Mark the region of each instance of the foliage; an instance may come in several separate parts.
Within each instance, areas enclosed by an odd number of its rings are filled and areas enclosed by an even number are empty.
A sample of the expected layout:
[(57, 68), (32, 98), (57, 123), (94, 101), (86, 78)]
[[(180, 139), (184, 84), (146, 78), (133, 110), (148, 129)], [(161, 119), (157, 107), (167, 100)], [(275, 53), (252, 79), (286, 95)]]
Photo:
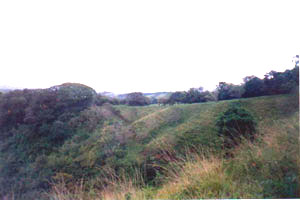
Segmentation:
[(290, 92), (294, 87), (299, 86), (299, 67), (296, 67), (291, 70), (287, 70), (284, 72), (280, 72), (272, 71), (265, 75), (264, 82), (264, 83), (266, 87), (266, 93), (270, 95), (279, 94), (285, 94)]
[[(28, 194), (28, 191), (34, 191), (38, 188), (47, 188), (47, 182), (53, 172), (48, 168), (44, 169), (47, 157), (50, 153), (57, 150), (66, 140), (72, 136), (73, 131), (68, 122), (78, 113), (92, 105), (95, 93), (94, 90), (84, 85), (67, 83), (59, 86), (55, 86), (48, 89), (13, 91), (5, 94), (1, 97), (0, 106), (0, 136), (1, 140), (0, 147), (2, 166), (1, 174), (0, 183), (3, 187), (4, 191), (14, 187), (14, 192), (17, 198), (27, 199), (32, 193)], [(8, 157), (11, 159), (2, 159)]]
[(16, 127), (20, 124), (24, 123), (24, 119), (26, 114), (26, 108), (30, 105), (28, 104), (32, 101), (32, 97), (34, 92), (30, 90), (16, 90), (2, 95), (1, 97), (0, 106), (0, 126), (2, 130), (2, 132), (0, 136), (0, 138), (4, 136), (3, 129), (7, 130), (11, 128)]
[(120, 101), (118, 99), (105, 96), (98, 94), (97, 94), (95, 98), (94, 104), (98, 106), (101, 106), (106, 103), (109, 103), (113, 105), (119, 105), (120, 103)]
[(169, 105), (170, 104), (179, 103), (183, 103), (185, 100), (186, 93), (185, 92), (181, 92), (177, 91), (177, 92), (172, 93), (168, 100)]
[(149, 105), (150, 103), (150, 99), (146, 97), (140, 92), (133, 92), (135, 93), (130, 93), (126, 96), (126, 100), (125, 100), (127, 105), (134, 106), (142, 106)]
[(203, 88), (201, 87), (199, 88), (191, 88), (186, 92), (187, 91), (182, 92), (178, 91), (173, 93), (172, 92), (169, 98), (165, 100), (166, 99), (162, 99), (160, 102), (160, 103), (165, 104), (186, 103), (198, 103), (210, 101), (214, 101), (215, 100), (212, 94), (208, 91), (203, 91)]
[(79, 129), (84, 129), (90, 132), (94, 131), (100, 123), (103, 118), (104, 118), (102, 112), (101, 108), (96, 106), (92, 106), (82, 111), (76, 116), (70, 119), (70, 120), (68, 123), (70, 127), (74, 130)]
[(299, 66), (294, 66), (296, 67), (291, 70), (287, 70), (283, 72), (279, 72), (273, 71), (270, 72), (265, 75), (264, 79), (260, 79), (257, 77), (253, 76), (249, 76), (243, 79), (245, 83), (244, 87), (245, 91), (243, 95), (243, 97), (252, 97), (266, 95), (284, 94), (289, 93), (295, 88), (299, 86)]
[(157, 103), (160, 105), (164, 105), (168, 104), (168, 99), (166, 98), (161, 98), (157, 100)]
[(187, 91), (184, 103), (194, 103), (207, 102), (209, 99), (210, 92), (208, 91), (203, 91), (203, 88), (201, 87), (197, 89), (193, 88), (189, 89), (189, 91)]
[(267, 95), (286, 94), (292, 92), (295, 88), (299, 86), (299, 67), (295, 66), (292, 70), (287, 70), (283, 72), (279, 72), (273, 71), (270, 72), (265, 75), (264, 80), (254, 76), (248, 76), (244, 78), (244, 85), (236, 85), (224, 82), (220, 82), (217, 88), (218, 94), (218, 100), (225, 100), (234, 99), (242, 97), (248, 98), (249, 97), (254, 97)]
[(241, 107), (242, 106), (238, 103), (234, 103), (230, 105), (230, 107), (223, 113), (221, 113), (217, 120), (216, 125), (218, 127), (218, 131), (220, 136), (224, 137), (225, 146), (228, 147), (232, 147), (232, 146), (237, 144), (241, 141), (242, 137), (250, 139), (253, 139), (256, 131), (256, 123), (253, 117), (248, 111)]
[(245, 91), (242, 96), (245, 97), (253, 97), (266, 95), (265, 90), (266, 90), (265, 88), (264, 81), (258, 78), (258, 77), (253, 76), (249, 76), (245, 78), (244, 79), (245, 84), (244, 87)]
[(239, 85), (230, 84), (225, 82), (220, 82), (217, 88), (218, 94), (218, 100), (226, 100), (240, 98), (242, 96), (243, 92), (243, 87)]

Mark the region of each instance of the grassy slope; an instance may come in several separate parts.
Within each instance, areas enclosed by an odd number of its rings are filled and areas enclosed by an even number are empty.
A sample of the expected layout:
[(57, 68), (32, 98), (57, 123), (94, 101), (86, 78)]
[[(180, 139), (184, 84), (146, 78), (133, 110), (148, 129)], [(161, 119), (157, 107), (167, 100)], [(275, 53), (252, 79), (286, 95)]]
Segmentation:
[(90, 199), (96, 199), (101, 195), (107, 199), (125, 199), (130, 197), (134, 199), (161, 198), (181, 199), (186, 198), (206, 198), (210, 197), (223, 198), (231, 198), (300, 197), (295, 192), (298, 186), (299, 174), (299, 145), (298, 134), (299, 130), (298, 97), (291, 95), (281, 95), (275, 96), (261, 97), (237, 100), (184, 105), (136, 107), (118, 106), (116, 107), (127, 121), (121, 127), (115, 128), (115, 122), (109, 123), (91, 135), (90, 139), (76, 145), (79, 150), (73, 158), (89, 164), (91, 168), (95, 167), (95, 156), (99, 150), (95, 145), (102, 146), (105, 142), (102, 135), (108, 134), (123, 138), (117, 142), (123, 141), (126, 147), (124, 150), (125, 156), (118, 160), (108, 160), (107, 163), (119, 162), (120, 168), (125, 167), (133, 163), (142, 164), (148, 155), (156, 158), (168, 151), (183, 151), (185, 146), (196, 147), (199, 152), (216, 150), (221, 151), (216, 135), (215, 121), (219, 113), (225, 110), (229, 103), (238, 101), (255, 116), (258, 122), (260, 135), (254, 145), (246, 142), (233, 152), (235, 158), (225, 159), (212, 154), (209, 158), (196, 154), (192, 154), (180, 162), (173, 162), (173, 166), (169, 164), (162, 185), (153, 188), (145, 187), (139, 189), (133, 186), (133, 180), (123, 179), (117, 179), (107, 190), (93, 191), (94, 196), (90, 196), (83, 191), (71, 194), (66, 188), (57, 186), (51, 195), (57, 199), (75, 199), (84, 196)]
[(260, 132), (264, 133), (256, 143), (252, 144), (246, 141), (238, 148), (234, 150), (234, 158), (228, 159), (216, 158), (212, 156), (208, 159), (199, 156), (194, 159), (187, 159), (179, 172), (171, 169), (169, 175), (169, 181), (153, 193), (153, 198), (166, 198), (171, 199), (194, 198), (276, 198), (299, 197), (299, 185), (298, 181), (299, 177), (299, 153), (298, 138), (299, 126), (298, 113), (293, 114), (295, 115), (275, 121), (271, 124), (265, 125), (261, 125)]

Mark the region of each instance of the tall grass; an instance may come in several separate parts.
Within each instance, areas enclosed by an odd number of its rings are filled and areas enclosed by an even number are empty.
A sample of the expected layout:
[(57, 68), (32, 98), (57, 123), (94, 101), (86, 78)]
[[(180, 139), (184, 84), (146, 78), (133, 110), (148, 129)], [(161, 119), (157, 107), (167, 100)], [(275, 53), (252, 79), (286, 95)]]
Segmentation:
[(254, 144), (246, 140), (238, 147), (233, 152), (233, 158), (228, 159), (211, 157), (207, 159), (197, 156), (192, 160), (187, 160), (184, 165), (178, 165), (170, 170), (170, 181), (160, 188), (154, 196), (154, 198), (180, 199), (187, 198), (296, 198), (300, 196), (299, 191), (299, 129), (299, 123), (298, 112), (290, 118), (273, 122), (264, 126), (260, 130), (262, 134)]
[(56, 183), (52, 184), (52, 188), (51, 192), (46, 194), (50, 200), (101, 200), (130, 199), (146, 199), (144, 192), (140, 189), (145, 186), (143, 178), (140, 171), (136, 170), (135, 175), (129, 178), (125, 172), (121, 175), (117, 175), (113, 169), (108, 168), (104, 170), (106, 172), (101, 177), (84, 183), (83, 179), (75, 184), (70, 184), (62, 178)]
[(285, 119), (271, 122), (260, 127), (263, 134), (255, 144), (249, 143), (243, 145), (234, 151), (236, 155), (233, 159), (229, 160), (226, 166), (226, 172), (236, 180), (240, 182), (249, 182), (249, 185), (253, 183), (258, 185), (262, 188), (261, 195), (265, 198), (294, 198), (299, 197), (299, 163), (300, 159), (299, 144), (299, 117), (298, 112), (293, 115)]

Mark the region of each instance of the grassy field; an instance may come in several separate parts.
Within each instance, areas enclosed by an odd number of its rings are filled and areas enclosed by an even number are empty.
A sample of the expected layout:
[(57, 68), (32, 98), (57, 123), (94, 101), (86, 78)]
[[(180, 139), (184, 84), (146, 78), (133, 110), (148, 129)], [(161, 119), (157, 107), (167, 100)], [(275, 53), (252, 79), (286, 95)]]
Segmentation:
[[(299, 100), (297, 95), (279, 95), (236, 100), (194, 104), (181, 104), (170, 106), (161, 106), (155, 105), (144, 107), (113, 106), (120, 116), (108, 118), (97, 130), (89, 134), (79, 133), (61, 147), (60, 151), (49, 156), (48, 165), (54, 167), (60, 166), (60, 170), (57, 174), (57, 180), (52, 186), (52, 190), (45, 195), (53, 200), (90, 199), (163, 199), (222, 198), (300, 198), (299, 183)], [(231, 156), (226, 156), (220, 140), (217, 134), (216, 119), (233, 102), (238, 102), (253, 115), (258, 123), (257, 136), (254, 142), (244, 141), (238, 147), (228, 150)]]

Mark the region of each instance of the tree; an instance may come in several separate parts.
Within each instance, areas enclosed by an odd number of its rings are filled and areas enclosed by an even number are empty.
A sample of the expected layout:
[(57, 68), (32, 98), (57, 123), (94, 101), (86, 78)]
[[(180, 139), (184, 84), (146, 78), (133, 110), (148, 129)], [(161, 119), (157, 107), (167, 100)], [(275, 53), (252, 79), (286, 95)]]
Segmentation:
[(159, 98), (157, 101), (157, 102), (160, 106), (161, 104), (164, 105), (168, 104), (168, 98)]
[(94, 101), (94, 104), (98, 106), (101, 106), (106, 103), (109, 103), (113, 105), (119, 105), (120, 103), (120, 101), (118, 99), (110, 97), (105, 96), (98, 94), (97, 94)]
[(185, 100), (184, 103), (199, 103), (203, 102), (212, 101), (213, 99), (213, 98), (212, 94), (208, 91), (204, 91), (202, 87), (198, 88), (192, 88), (187, 91), (189, 92), (186, 92)]
[(299, 67), (296, 66), (296, 67), (291, 70), (287, 70), (284, 72), (280, 72), (272, 71), (266, 74), (264, 79), (264, 83), (266, 88), (266, 93), (270, 95), (277, 94), (285, 94), (291, 92), (294, 88), (299, 86)]
[(140, 92), (135, 92), (133, 93), (129, 93), (126, 97), (126, 104), (132, 106), (140, 106), (149, 105), (150, 103), (150, 99), (146, 97)]
[(186, 92), (184, 103), (194, 103), (203, 101), (203, 99), (201, 95), (201, 91), (203, 91), (195, 88), (191, 88), (187, 91), (189, 92)]
[(200, 88), (191, 88), (186, 92), (187, 91), (180, 92), (182, 91), (179, 91), (172, 93), (165, 103), (171, 104), (178, 103), (198, 103), (210, 101), (214, 101), (215, 99), (213, 95), (213, 94), (208, 91), (204, 91), (202, 87), (198, 87)]
[(0, 107), (0, 126), (2, 130), (5, 129), (9, 129), (13, 127), (17, 127), (20, 124), (24, 123), (24, 119), (26, 114), (26, 109), (31, 101), (34, 93), (32, 90), (28, 90), (24, 89), (26, 90), (16, 90), (6, 93), (1, 96)]
[(16, 90), (5, 94), (1, 97), (0, 108), (0, 125), (1, 137), (11, 136), (10, 131), (13, 128), (17, 129), (20, 125), (27, 126), (28, 131), (26, 133), (26, 137), (29, 138), (50, 137), (51, 134), (57, 133), (57, 128), (52, 128), (52, 125), (56, 127), (62, 127), (60, 123), (65, 123), (75, 115), (81, 111), (89, 107), (92, 103), (96, 94), (93, 89), (81, 84), (68, 83), (46, 89), (30, 90)]
[(96, 96), (96, 92), (91, 88), (82, 84), (74, 83), (67, 83), (60, 85), (49, 88), (49, 92), (53, 92), (56, 97), (57, 104), (57, 108), (63, 110), (67, 109), (69, 110), (80, 111), (86, 108), (92, 104), (95, 96)]
[(243, 92), (243, 87), (239, 85), (236, 85), (224, 82), (220, 82), (218, 86), (217, 85), (218, 96), (218, 100), (227, 100), (231, 99), (240, 98), (242, 96)]
[(28, 124), (34, 124), (39, 126), (44, 123), (51, 123), (59, 117), (65, 121), (72, 117), (72, 113), (77, 113), (89, 107), (93, 103), (96, 92), (91, 88), (87, 86), (81, 84), (71, 83), (67, 83), (42, 90), (34, 90), (30, 103), (26, 109), (25, 117), (24, 121)]
[(169, 104), (180, 103), (184, 103), (186, 100), (186, 92), (182, 92), (179, 91), (172, 93), (169, 98), (167, 102)]
[(244, 78), (244, 88), (245, 90), (242, 96), (245, 97), (252, 97), (261, 96), (266, 94), (265, 90), (265, 86), (264, 81), (258, 78), (259, 77), (252, 76), (248, 76)]

